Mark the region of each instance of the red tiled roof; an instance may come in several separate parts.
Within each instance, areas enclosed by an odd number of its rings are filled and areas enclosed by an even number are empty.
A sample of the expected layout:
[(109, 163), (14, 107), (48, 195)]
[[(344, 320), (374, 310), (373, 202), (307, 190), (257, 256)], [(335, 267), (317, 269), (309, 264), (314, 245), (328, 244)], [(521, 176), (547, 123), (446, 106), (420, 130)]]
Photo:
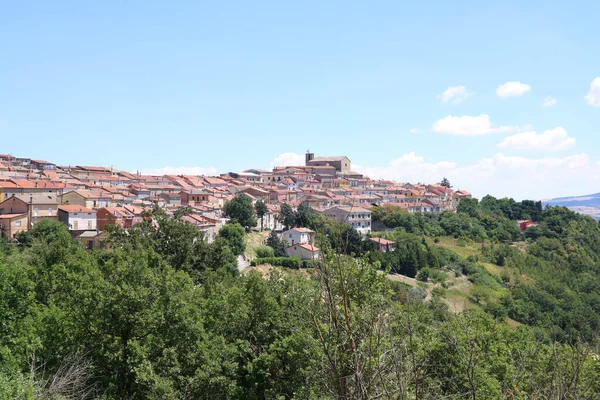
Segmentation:
[(21, 214), (0, 214), (0, 219), (10, 219), (21, 216), (25, 216), (27, 214), (23, 213)]
[(60, 205), (57, 209), (70, 213), (96, 213), (97, 211), (78, 205)]
[(390, 240), (385, 239), (376, 237), (372, 238), (370, 238), (370, 240), (376, 243), (387, 245), (395, 244), (395, 242)]

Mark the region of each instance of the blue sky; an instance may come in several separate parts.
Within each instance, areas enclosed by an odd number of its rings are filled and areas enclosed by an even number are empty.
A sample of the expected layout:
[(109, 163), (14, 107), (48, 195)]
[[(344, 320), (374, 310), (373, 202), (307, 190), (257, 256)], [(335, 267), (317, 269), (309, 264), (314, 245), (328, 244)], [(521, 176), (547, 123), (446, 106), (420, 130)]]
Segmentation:
[(499, 196), (542, 198), (600, 192), (600, 138), (600, 78), (600, 53), (598, 49), (600, 3), (596, 2), (409, 2), (387, 1), (365, 2), (331, 1), (276, 2), (88, 2), (29, 2), (2, 3), (0, 15), (0, 153), (40, 158), (67, 165), (110, 165), (131, 171), (162, 172), (226, 172), (299, 160), (307, 149), (321, 155), (348, 155), (359, 172), (400, 181), (433, 181), (447, 175), (455, 187), (465, 188), (479, 196), (489, 193)]

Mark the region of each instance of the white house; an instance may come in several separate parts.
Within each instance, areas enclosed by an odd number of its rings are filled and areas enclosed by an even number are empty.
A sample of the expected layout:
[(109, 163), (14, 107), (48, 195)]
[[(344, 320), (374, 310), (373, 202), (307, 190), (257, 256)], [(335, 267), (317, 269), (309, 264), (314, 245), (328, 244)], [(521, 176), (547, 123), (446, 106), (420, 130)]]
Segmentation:
[(366, 234), (371, 232), (371, 211), (358, 206), (336, 206), (324, 211), (323, 214), (339, 222), (343, 222), (349, 224), (361, 234)]
[(299, 244), (295, 244), (288, 247), (287, 251), (289, 256), (294, 257), (298, 257), (303, 260), (315, 260), (319, 259), (320, 255), (320, 249), (311, 244), (305, 243), (301, 243)]
[(300, 244), (309, 244), (314, 245), (314, 236), (315, 232), (309, 229), (305, 228), (293, 228), (283, 233), (283, 237), (287, 242), (289, 246)]
[(67, 225), (70, 231), (97, 230), (97, 211), (78, 205), (62, 205), (58, 207), (58, 217), (59, 221)]

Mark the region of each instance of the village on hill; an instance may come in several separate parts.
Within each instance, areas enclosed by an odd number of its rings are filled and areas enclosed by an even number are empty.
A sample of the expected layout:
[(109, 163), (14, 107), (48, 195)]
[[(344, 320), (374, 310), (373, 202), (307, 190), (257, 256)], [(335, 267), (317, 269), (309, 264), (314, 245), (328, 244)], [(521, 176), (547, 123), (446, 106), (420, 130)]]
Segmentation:
[(59, 220), (67, 225), (73, 237), (78, 238), (89, 249), (103, 247), (106, 225), (113, 224), (128, 228), (143, 220), (143, 210), (157, 205), (170, 214), (182, 207), (188, 207), (192, 211), (183, 218), (203, 232), (207, 241), (212, 242), (227, 219), (222, 210), (226, 203), (242, 193), (254, 202), (263, 201), (268, 209), (262, 220), (262, 228), (279, 231), (284, 228), (278, 214), (283, 204), (288, 204), (294, 209), (305, 202), (316, 211), (336, 220), (346, 222), (363, 235), (371, 232), (371, 209), (376, 206), (393, 205), (412, 213), (437, 213), (455, 210), (461, 198), (472, 197), (466, 190), (453, 190), (447, 182), (426, 184), (406, 183), (371, 179), (352, 170), (350, 159), (346, 156), (318, 157), (307, 151), (305, 165), (275, 167), (271, 170), (255, 169), (226, 173), (218, 176), (172, 175), (144, 175), (98, 166), (61, 166), (45, 161), (0, 154), (0, 237), (12, 240), (42, 220)]

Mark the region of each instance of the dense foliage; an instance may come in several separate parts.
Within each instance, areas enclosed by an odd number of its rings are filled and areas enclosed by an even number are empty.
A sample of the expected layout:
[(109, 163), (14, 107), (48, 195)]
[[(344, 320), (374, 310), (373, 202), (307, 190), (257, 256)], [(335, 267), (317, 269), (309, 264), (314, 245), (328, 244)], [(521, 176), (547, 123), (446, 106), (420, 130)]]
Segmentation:
[[(272, 270), (264, 276), (256, 272), (238, 275), (230, 240), (223, 237), (208, 245), (194, 226), (181, 220), (184, 211), (170, 217), (158, 208), (147, 213), (145, 222), (128, 231), (113, 227), (107, 249), (88, 252), (58, 223), (42, 221), (17, 245), (0, 244), (0, 398), (19, 399), (63, 398), (146, 399), (435, 399), (567, 398), (596, 399), (600, 393), (600, 369), (593, 340), (558, 343), (539, 337), (539, 330), (523, 325), (514, 328), (476, 307), (457, 314), (450, 313), (436, 290), (429, 301), (424, 290), (387, 279), (380, 269), (382, 263), (415, 266), (422, 279), (443, 279), (435, 273), (448, 265), (493, 287), (477, 260), (468, 260), (412, 233), (396, 232), (402, 250), (379, 256), (361, 246), (359, 259), (336, 254), (336, 239), (322, 237), (325, 259), (299, 271)], [(589, 219), (558, 209), (544, 211), (537, 229), (528, 232), (531, 242), (526, 254), (500, 242), (485, 247), (485, 257), (499, 259), (512, 270), (538, 274), (534, 284), (515, 283), (510, 290), (513, 314), (530, 315), (523, 305), (533, 305), (518, 294), (528, 288), (547, 294), (558, 288), (542, 286), (543, 278), (562, 266), (581, 278), (577, 283), (565, 281), (568, 290), (596, 294), (596, 226)], [(347, 253), (352, 233), (307, 211), (310, 225), (348, 234), (339, 243)], [(403, 252), (412, 255), (395, 261)]]
[[(387, 236), (398, 241), (399, 254), (386, 254), (380, 262), (406, 275), (415, 276), (419, 269), (428, 268), (452, 270), (467, 275), (471, 281), (496, 292), (496, 303), (487, 307), (505, 314), (517, 321), (542, 328), (540, 333), (554, 340), (573, 341), (583, 337), (589, 340), (600, 333), (600, 226), (593, 219), (570, 211), (561, 207), (549, 207), (543, 211), (540, 202), (527, 201), (517, 202), (511, 199), (496, 199), (487, 195), (480, 203), (475, 199), (463, 199), (456, 213), (443, 213), (438, 216), (432, 215), (410, 214), (394, 206), (380, 207), (373, 209), (373, 219), (399, 231)], [(461, 258), (424, 240), (423, 237), (438, 237), (449, 236), (458, 239), (458, 243), (478, 243), (482, 256), (479, 260)], [(514, 220), (530, 219), (538, 223), (522, 235)], [(480, 262), (488, 262), (503, 268), (503, 276), (491, 276)], [(500, 283), (509, 289), (499, 294)]]
[(248, 229), (256, 226), (257, 224), (256, 211), (253, 205), (250, 197), (244, 194), (240, 194), (224, 204), (223, 210), (224, 214), (231, 219), (232, 222), (237, 223)]

